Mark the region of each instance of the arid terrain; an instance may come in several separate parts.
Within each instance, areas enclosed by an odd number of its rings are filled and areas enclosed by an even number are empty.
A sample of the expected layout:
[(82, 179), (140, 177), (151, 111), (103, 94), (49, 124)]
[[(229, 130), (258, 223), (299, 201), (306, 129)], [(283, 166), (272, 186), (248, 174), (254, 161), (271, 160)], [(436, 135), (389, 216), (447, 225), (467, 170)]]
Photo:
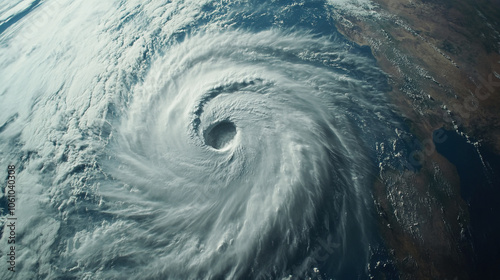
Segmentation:
[[(500, 61), (500, 36), (499, 31), (500, 1), (397, 1), (376, 0), (377, 5), (370, 10), (377, 12), (369, 15), (346, 14), (338, 16), (338, 27), (344, 35), (361, 45), (369, 46), (381, 67), (389, 74), (392, 87), (391, 98), (401, 114), (405, 116), (412, 132), (419, 138), (421, 150), (412, 155), (421, 167), (415, 171), (383, 170), (375, 186), (381, 229), (393, 254), (402, 279), (469, 279), (481, 276), (494, 277), (500, 266), (478, 264), (475, 259), (473, 246), (469, 241), (469, 212), (467, 203), (460, 196), (461, 183), (456, 167), (436, 151), (433, 141), (433, 132), (440, 128), (454, 130), (474, 145), (500, 155)], [(500, 265), (500, 259), (491, 261)]]

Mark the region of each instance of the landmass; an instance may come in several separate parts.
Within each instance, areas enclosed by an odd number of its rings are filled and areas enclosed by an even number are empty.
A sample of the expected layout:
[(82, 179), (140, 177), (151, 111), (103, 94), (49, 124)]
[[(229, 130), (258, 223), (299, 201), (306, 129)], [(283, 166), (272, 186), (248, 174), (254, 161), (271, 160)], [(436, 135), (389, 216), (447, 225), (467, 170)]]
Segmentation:
[(498, 274), (500, 259), (491, 262), (498, 265), (481, 266), (477, 261), (471, 238), (469, 205), (461, 196), (461, 182), (456, 167), (448, 160), (436, 151), (432, 133), (439, 129), (454, 130), (475, 147), (500, 155), (500, 39), (498, 18), (500, 20), (500, 1), (429, 1), (375, 0), (376, 5), (368, 8), (366, 14), (342, 13), (335, 14), (338, 29), (347, 37), (359, 44), (369, 46), (380, 67), (388, 74), (392, 90), (389, 95), (391, 100), (414, 134), (422, 145), (419, 161), (422, 165), (416, 170), (383, 169), (375, 184), (375, 200), (379, 214), (380, 230), (391, 252), (402, 279), (469, 279), (479, 277), (492, 277)]

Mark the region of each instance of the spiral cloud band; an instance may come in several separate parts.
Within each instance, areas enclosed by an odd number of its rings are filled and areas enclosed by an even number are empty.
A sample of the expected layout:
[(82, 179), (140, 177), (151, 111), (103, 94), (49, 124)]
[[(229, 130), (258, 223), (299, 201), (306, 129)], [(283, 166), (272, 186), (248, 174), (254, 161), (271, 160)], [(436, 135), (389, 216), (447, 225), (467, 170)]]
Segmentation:
[[(233, 32), (195, 35), (169, 49), (161, 60), (156, 62), (144, 82), (133, 89), (132, 100), (111, 149), (113, 157), (108, 161), (109, 173), (120, 182), (133, 186), (134, 190), (126, 200), (148, 204), (153, 215), (144, 220), (133, 218), (140, 214), (127, 209), (122, 218), (136, 225), (129, 234), (135, 238), (154, 232), (149, 245), (142, 240), (132, 248), (144, 248), (142, 254), (155, 256), (155, 261), (162, 271), (174, 278), (210, 278), (223, 276), (229, 279), (251, 274), (259, 278), (264, 273), (274, 273), (279, 276), (289, 273), (288, 260), (297, 258), (315, 242), (310, 235), (327, 225), (336, 235), (337, 241), (343, 245), (337, 254), (349, 249), (347, 232), (355, 229), (360, 232), (361, 241), (368, 239), (364, 234), (369, 190), (365, 189), (368, 158), (359, 122), (375, 126), (379, 122), (374, 113), (369, 114), (363, 109), (380, 94), (367, 82), (351, 76), (343, 67), (357, 65), (359, 70), (366, 63), (363, 59), (342, 49), (342, 45), (325, 38), (318, 38), (305, 34), (286, 34), (275, 31), (255, 33)], [(106, 190), (124, 196), (123, 188)], [(308, 258), (302, 257), (300, 265), (307, 267)], [(353, 109), (363, 113), (352, 119)], [(367, 251), (357, 257), (366, 261)]]
[[(161, 5), (150, 2), (113, 4), (101, 1), (76, 2), (51, 7), (58, 12), (53, 21), (58, 28), (40, 30), (41, 35), (24, 42), (8, 28), (3, 35), (2, 58), (13, 57), (20, 49), (34, 63), (33, 70), (27, 70), (15, 59), (2, 59), (2, 69), (13, 69), (11, 75), (1, 69), (0, 79), (9, 79), (9, 83), (0, 83), (5, 109), (0, 112), (1, 163), (17, 165), (20, 203), (18, 233), (24, 245), (18, 248), (19, 273), (8, 277), (23, 279), (42, 277), (58, 279), (276, 279), (319, 275), (317, 269), (329, 276), (366, 277), (373, 241), (371, 186), (377, 163), (375, 147), (393, 134), (395, 121), (385, 99), (386, 79), (367, 52), (333, 35), (322, 35), (302, 27), (287, 28), (263, 27), (234, 26), (217, 13), (225, 14), (226, 7), (213, 3), (215, 13), (197, 1), (183, 1)], [(89, 27), (73, 38), (70, 29), (81, 26), (70, 15), (75, 12)], [(291, 4), (279, 11), (284, 15), (298, 5)], [(83, 39), (99, 38), (92, 44), (82, 43)], [(90, 24), (95, 16), (101, 20), (95, 26)], [(7, 240), (2, 236), (0, 246), (7, 246)], [(235, 18), (253, 9), (230, 15)], [(22, 99), (16, 94), (22, 90), (26, 92)], [(0, 269), (6, 270), (3, 260)]]

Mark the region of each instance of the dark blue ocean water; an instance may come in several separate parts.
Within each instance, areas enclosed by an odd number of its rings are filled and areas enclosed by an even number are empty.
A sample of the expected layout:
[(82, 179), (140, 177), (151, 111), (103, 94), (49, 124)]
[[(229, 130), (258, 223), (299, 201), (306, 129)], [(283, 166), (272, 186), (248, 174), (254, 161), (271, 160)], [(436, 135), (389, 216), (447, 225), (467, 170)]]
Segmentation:
[(500, 156), (496, 155), (484, 147), (477, 149), (463, 137), (459, 135), (454, 131), (445, 131), (446, 139), (443, 143), (435, 143), (437, 151), (448, 159), (457, 169), (458, 174), (460, 178), (460, 188), (462, 198), (466, 201), (469, 206), (470, 218), (470, 226), (472, 237), (472, 243), (475, 256), (473, 256), (474, 270), (473, 275), (479, 279), (497, 279), (500, 272), (500, 223), (497, 222), (500, 215), (500, 177), (498, 172), (500, 171)]

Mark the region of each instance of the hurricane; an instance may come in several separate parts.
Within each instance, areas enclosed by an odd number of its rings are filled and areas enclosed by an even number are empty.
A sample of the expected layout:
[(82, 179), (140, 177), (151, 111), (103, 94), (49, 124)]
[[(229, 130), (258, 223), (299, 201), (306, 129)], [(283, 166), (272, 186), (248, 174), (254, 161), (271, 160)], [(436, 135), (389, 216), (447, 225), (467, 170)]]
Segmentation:
[[(2, 161), (17, 164), (19, 180), (19, 232), (23, 241), (18, 253), (21, 267), (16, 277), (32, 278), (36, 275), (57, 279), (270, 279), (314, 277), (366, 278), (375, 243), (371, 186), (378, 167), (376, 147), (393, 133), (397, 122), (386, 99), (387, 79), (366, 49), (348, 42), (336, 30), (328, 13), (329, 3), (276, 3), (259, 6), (242, 3), (232, 5), (216, 2), (123, 2), (103, 3), (92, 1), (70, 4), (45, 1), (27, 15), (35, 16), (47, 6), (57, 9), (47, 27), (58, 24), (56, 29), (42, 28), (27, 41), (23, 33), (35, 29), (20, 21), (17, 35), (2, 33), (2, 53), (15, 54), (20, 47), (35, 64), (36, 72), (14, 67), (16, 62), (2, 57), (2, 65), (15, 69), (13, 82), (1, 86), (4, 110), (1, 114)], [(318, 15), (313, 22), (303, 23), (294, 13), (294, 9), (304, 9)], [(76, 35), (70, 33), (93, 17), (89, 28)], [(27, 88), (24, 83), (29, 75), (35, 82)], [(80, 13), (78, 17), (68, 16), (70, 10)], [(17, 95), (20, 91), (27, 92), (21, 100)], [(236, 18), (248, 19), (236, 25)]]

